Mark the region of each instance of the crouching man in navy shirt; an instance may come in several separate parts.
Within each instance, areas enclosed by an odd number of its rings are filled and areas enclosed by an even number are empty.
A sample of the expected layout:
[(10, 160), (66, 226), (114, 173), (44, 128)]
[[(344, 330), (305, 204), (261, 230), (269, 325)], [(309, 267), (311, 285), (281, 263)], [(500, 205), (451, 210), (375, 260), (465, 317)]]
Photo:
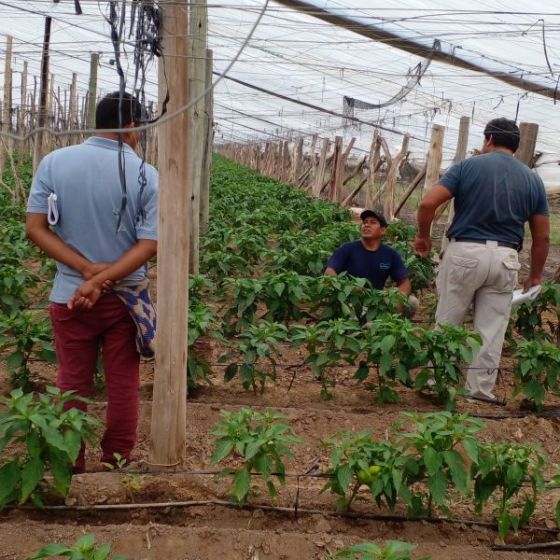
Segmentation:
[[(364, 210), (360, 216), (362, 221), (361, 232), (361, 239), (343, 244), (334, 253), (329, 260), (325, 271), (325, 275), (336, 275), (346, 271), (350, 276), (368, 279), (375, 289), (383, 289), (389, 276), (398, 288), (405, 296), (410, 297), (411, 287), (408, 271), (399, 253), (390, 247), (382, 243), (382, 239), (387, 227), (387, 223), (383, 215), (372, 210)], [(412, 307), (416, 307), (412, 301)]]

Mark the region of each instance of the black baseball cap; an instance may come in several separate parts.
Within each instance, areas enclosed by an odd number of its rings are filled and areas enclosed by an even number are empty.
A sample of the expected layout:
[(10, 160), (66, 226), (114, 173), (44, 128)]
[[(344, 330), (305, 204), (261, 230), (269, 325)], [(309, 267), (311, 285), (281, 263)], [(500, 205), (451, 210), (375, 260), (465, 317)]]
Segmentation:
[(376, 219), (382, 227), (386, 228), (388, 224), (384, 216), (379, 212), (374, 211), (369, 209), (365, 209), (360, 215), (360, 219), (363, 221), (367, 218), (371, 217)]

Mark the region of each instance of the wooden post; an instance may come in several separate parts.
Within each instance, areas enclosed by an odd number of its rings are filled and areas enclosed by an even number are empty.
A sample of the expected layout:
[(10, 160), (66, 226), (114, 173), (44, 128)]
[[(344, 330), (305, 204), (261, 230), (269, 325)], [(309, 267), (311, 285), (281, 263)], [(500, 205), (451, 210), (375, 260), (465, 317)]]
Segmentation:
[[(27, 99), (28, 64), (28, 62), (24, 60), (20, 84), (20, 102), (19, 109), (17, 113), (17, 132), (20, 136), (26, 134), (26, 129)], [(18, 150), (22, 158), (26, 153), (26, 148), (27, 142), (23, 141), (19, 142)]]
[(456, 151), (453, 160), (453, 164), (457, 163), (465, 159), (467, 151), (470, 125), (470, 117), (466, 116), (462, 116), (460, 119), (458, 137)]
[(533, 161), (535, 150), (539, 127), (539, 124), (523, 122), (519, 125), (520, 131), (520, 142), (519, 147), (515, 154), (515, 158), (524, 163), (530, 167), (533, 167)]
[(213, 72), (213, 51), (207, 48), (206, 53), (205, 84), (205, 89), (207, 90), (205, 104), (205, 130), (204, 153), (201, 183), (200, 208), (200, 227), (203, 232), (206, 228), (209, 220), (209, 203), (210, 181), (212, 165), (213, 145), (214, 134), (213, 127), (213, 89), (211, 89)]
[(97, 81), (99, 61), (99, 53), (92, 53), (90, 60), (90, 72), (88, 89), (87, 112), (87, 119), (86, 123), (88, 129), (95, 129), (95, 113), (97, 97)]
[(408, 200), (411, 195), (414, 191), (420, 184), (424, 178), (426, 173), (426, 166), (424, 166), (417, 174), (413, 180), (397, 205), (394, 212), (394, 217), (396, 218)]
[(192, 100), (202, 97), (194, 104), (192, 115), (192, 126), (191, 130), (192, 136), (190, 145), (192, 151), (191, 178), (192, 198), (191, 207), (192, 217), (191, 221), (190, 260), (190, 274), (199, 274), (199, 243), (200, 231), (201, 183), (203, 171), (207, 121), (205, 104), (206, 100), (204, 93), (206, 82), (206, 61), (208, 17), (206, 0), (198, 0), (190, 3), (189, 24), (190, 45), (192, 57), (189, 67), (189, 95)]
[(380, 155), (381, 147), (379, 130), (375, 129), (369, 154), (367, 165), (368, 167), (366, 181), (366, 186), (365, 207), (371, 209), (374, 194), (375, 184), (375, 174), (378, 168), (378, 165), (381, 160)]
[(332, 169), (330, 181), (330, 189), (329, 196), (330, 200), (334, 201), (338, 201), (339, 192), (337, 188), (338, 186), (338, 178), (340, 174), (340, 166), (343, 158), (342, 155), (343, 138), (340, 136), (335, 136), (335, 142), (334, 151), (332, 161)]
[[(188, 111), (159, 126), (159, 166), (160, 178), (158, 222), (158, 324), (156, 340), (156, 356), (153, 394), (151, 436), (149, 463), (155, 468), (173, 467), (184, 459), (186, 440), (186, 387), (188, 289), (190, 210), (190, 159), (191, 119)], [(170, 114), (189, 103), (187, 79), (189, 62), (188, 54), (188, 0), (160, 0), (163, 48), (170, 99), (168, 110)], [(160, 60), (159, 83), (161, 101), (166, 91), (162, 56)]]
[[(12, 36), (8, 35), (6, 39), (6, 55), (4, 67), (4, 80), (3, 99), (1, 120), (2, 124), (1, 128), (3, 133), (8, 133), (12, 131), (12, 64), (13, 42)], [(7, 160), (10, 155), (12, 141), (6, 137), (2, 137), (0, 141), (0, 179)]]
[(79, 125), (78, 126), (77, 110), (78, 106), (77, 87), (77, 73), (72, 73), (72, 80), (70, 88), (69, 103), (67, 119), (69, 130), (77, 129)]
[(295, 185), (297, 182), (301, 169), (303, 150), (303, 136), (297, 139), (294, 147), (292, 163), (291, 174), (291, 183)]
[(403, 138), (400, 152), (396, 156), (393, 160), (387, 176), (387, 195), (385, 199), (384, 210), (384, 215), (387, 220), (391, 220), (394, 218), (395, 200), (395, 188), (397, 179), (397, 175), (401, 165), (406, 158), (408, 152), (409, 136), (405, 135)]
[(326, 163), (327, 155), (329, 148), (330, 140), (324, 137), (322, 145), (318, 164), (316, 169), (316, 173), (314, 178), (314, 182), (312, 190), (312, 195), (316, 198), (318, 198), (324, 183), (324, 179), (326, 168)]
[[(470, 124), (470, 118), (464, 115), (460, 120), (460, 124), (456, 151), (453, 160), (453, 165), (461, 161), (466, 157)], [(445, 229), (445, 233), (447, 232), (454, 218), (454, 207), (450, 200), (448, 202), (440, 206), (436, 211), (433, 223), (436, 224), (441, 216), (449, 207)], [(442, 238), (441, 248), (442, 253), (447, 248), (448, 242), (447, 236), (444, 234)]]
[[(37, 127), (40, 128), (45, 126), (47, 106), (48, 94), (49, 68), (49, 51), (52, 19), (48, 15), (45, 19), (44, 36), (41, 65), (40, 97), (38, 111)], [(41, 160), (43, 155), (43, 145), (44, 133), (40, 130), (35, 136), (34, 141), (33, 164), (33, 170), (35, 171)]]
[(424, 185), (424, 189), (429, 189), (439, 181), (442, 157), (442, 153), (444, 133), (444, 127), (436, 124), (432, 128), (430, 144), (427, 156), (427, 167)]

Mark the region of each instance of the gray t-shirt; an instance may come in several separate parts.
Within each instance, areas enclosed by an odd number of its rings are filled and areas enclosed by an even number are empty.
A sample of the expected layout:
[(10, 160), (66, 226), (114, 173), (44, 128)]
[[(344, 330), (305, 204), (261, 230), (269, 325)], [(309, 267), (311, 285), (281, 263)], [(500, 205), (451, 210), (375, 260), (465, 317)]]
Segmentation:
[(455, 165), (440, 179), (439, 184), (447, 188), (454, 197), (455, 216), (447, 234), (449, 238), (464, 238), (480, 240), (491, 240), (522, 245), (524, 234), (524, 225), (531, 215), (548, 214), (546, 194), (542, 180), (525, 165), (510, 155), (500, 152), (493, 152), (464, 160)]
[[(140, 185), (139, 176), (141, 160), (128, 144), (123, 146), (127, 192), (127, 204), (118, 233), (117, 228), (118, 213), (121, 206), (121, 186), (118, 167), (118, 141), (93, 136), (81, 144), (57, 150), (43, 158), (34, 177), (28, 202), (27, 212), (48, 214), (48, 197), (53, 193), (57, 196), (56, 205), (60, 218), (54, 229), (55, 233), (68, 245), (93, 263), (115, 262), (141, 239), (157, 240), (157, 195), (158, 173), (152, 166), (146, 164), (145, 169), (147, 183), (139, 200)], [(57, 271), (50, 299), (57, 303), (66, 303), (76, 289), (85, 281), (79, 272), (57, 261)], [(143, 266), (126, 278), (135, 281), (144, 278), (147, 269)], [(144, 220), (138, 218), (139, 204), (144, 210)]]

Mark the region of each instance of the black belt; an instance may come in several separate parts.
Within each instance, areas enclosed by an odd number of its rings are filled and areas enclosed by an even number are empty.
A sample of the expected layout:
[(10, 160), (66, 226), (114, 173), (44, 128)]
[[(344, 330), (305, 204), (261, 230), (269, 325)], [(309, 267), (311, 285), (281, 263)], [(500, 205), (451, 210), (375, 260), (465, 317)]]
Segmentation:
[[(460, 242), (464, 242), (480, 244), (486, 244), (487, 242), (486, 240), (467, 238), (451, 238), (451, 241)], [(519, 243), (499, 241), (495, 241), (499, 247), (505, 247), (513, 249), (519, 252), (520, 248)]]

